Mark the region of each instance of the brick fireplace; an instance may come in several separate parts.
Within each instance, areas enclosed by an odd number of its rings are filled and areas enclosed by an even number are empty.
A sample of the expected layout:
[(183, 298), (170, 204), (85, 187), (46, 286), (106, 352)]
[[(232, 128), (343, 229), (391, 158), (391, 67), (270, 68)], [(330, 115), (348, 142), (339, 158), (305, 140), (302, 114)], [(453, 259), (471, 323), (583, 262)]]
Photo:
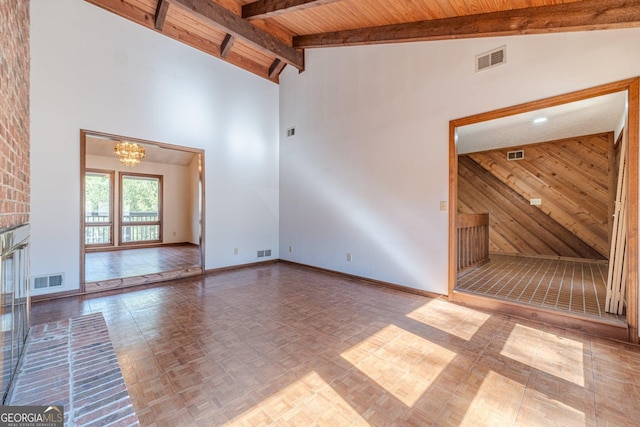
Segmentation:
[(29, 34), (29, 0), (0, 0), (0, 252), (2, 259), (0, 263), (1, 295), (0, 320), (0, 340), (4, 344), (0, 355), (2, 367), (2, 393), (4, 401), (11, 376), (15, 368), (25, 340), (29, 324), (28, 273), (28, 240), (30, 201), (30, 165), (29, 156), (30, 146), (29, 85), (30, 67)]

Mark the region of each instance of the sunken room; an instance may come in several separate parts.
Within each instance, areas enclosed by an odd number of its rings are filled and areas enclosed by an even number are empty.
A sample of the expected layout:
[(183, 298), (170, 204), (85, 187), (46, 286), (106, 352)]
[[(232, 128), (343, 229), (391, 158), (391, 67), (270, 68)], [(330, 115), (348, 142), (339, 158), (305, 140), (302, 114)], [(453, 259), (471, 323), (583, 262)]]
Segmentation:
[(628, 172), (627, 107), (627, 92), (621, 91), (479, 122), (456, 128), (458, 155), (458, 279), (455, 289), (474, 295), (550, 310), (556, 314), (626, 327), (625, 282), (622, 278), (625, 252)]

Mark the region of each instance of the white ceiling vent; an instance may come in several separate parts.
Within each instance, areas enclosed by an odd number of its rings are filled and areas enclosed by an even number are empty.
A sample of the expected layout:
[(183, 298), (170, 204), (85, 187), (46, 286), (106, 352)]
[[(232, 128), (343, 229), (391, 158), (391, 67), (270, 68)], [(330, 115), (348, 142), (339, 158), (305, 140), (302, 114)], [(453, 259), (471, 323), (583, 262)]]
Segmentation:
[(476, 56), (476, 72), (482, 71), (502, 64), (506, 63), (506, 45), (501, 47), (485, 53)]

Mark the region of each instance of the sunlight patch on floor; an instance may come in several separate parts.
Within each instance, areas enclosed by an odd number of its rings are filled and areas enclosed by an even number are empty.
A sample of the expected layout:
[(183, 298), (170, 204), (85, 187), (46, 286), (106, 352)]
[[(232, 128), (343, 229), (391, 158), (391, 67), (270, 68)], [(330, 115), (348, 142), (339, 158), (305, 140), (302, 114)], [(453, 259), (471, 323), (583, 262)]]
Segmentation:
[(489, 314), (480, 312), (475, 310), (460, 306), (451, 306), (448, 302), (432, 300), (406, 315), (407, 317), (468, 341), (472, 338), (475, 334), (490, 317)]
[(371, 379), (409, 407), (413, 406), (440, 374), (455, 357), (457, 354), (394, 325), (389, 325), (341, 354), (342, 357)]
[[(589, 425), (593, 422), (587, 423), (587, 419), (586, 414), (582, 411), (550, 397), (543, 393), (527, 389), (521, 406), (518, 415), (517, 423), (521, 425), (525, 425), (529, 427), (546, 427), (551, 425), (572, 426), (584, 426)], [(587, 407), (590, 404), (586, 403)]]
[(584, 371), (584, 347), (582, 342), (560, 336), (525, 326), (517, 324), (511, 332), (500, 354), (542, 371), (580, 386), (585, 386)]
[(492, 371), (489, 371), (484, 377), (480, 386), (469, 403), (467, 409), (460, 425), (465, 426), (492, 425), (512, 425), (517, 415), (517, 412), (526, 386), (516, 381)]
[(319, 374), (313, 371), (264, 400), (225, 425), (232, 426), (244, 425), (248, 426), (267, 425), (276, 422), (287, 425), (341, 425), (364, 426), (369, 425), (338, 393), (325, 382)]

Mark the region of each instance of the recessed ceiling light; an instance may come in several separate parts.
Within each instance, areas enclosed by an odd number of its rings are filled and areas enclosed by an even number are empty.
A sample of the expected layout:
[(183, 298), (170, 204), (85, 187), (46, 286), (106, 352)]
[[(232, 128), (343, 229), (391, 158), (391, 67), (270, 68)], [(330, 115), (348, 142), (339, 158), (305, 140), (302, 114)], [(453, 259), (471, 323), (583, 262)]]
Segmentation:
[(533, 120), (533, 123), (536, 124), (542, 123), (547, 121), (547, 118), (545, 117), (539, 117), (541, 118), (537, 118)]

